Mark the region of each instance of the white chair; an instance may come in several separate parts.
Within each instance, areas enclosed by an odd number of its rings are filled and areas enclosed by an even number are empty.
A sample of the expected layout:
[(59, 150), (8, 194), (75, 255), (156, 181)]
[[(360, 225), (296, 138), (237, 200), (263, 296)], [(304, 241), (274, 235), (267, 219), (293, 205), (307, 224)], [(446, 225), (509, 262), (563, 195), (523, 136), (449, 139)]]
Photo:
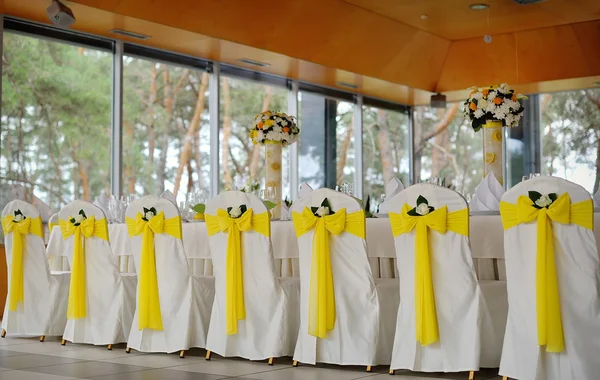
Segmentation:
[[(128, 341), (127, 353), (132, 349), (144, 352), (180, 352), (180, 356), (184, 357), (185, 351), (192, 347), (205, 347), (211, 309), (214, 297), (214, 278), (191, 278), (181, 237), (181, 218), (176, 205), (166, 199), (155, 196), (146, 196), (131, 203), (126, 212), (127, 221), (135, 263), (138, 273), (137, 306)], [(163, 214), (165, 230), (160, 233), (149, 232), (155, 249), (145, 259), (141, 254), (145, 229), (141, 228), (136, 232), (136, 224), (143, 223), (135, 220), (145, 214), (144, 208), (148, 209), (155, 208), (157, 221)], [(146, 291), (150, 294), (153, 281), (152, 276), (147, 277), (149, 286), (145, 291), (142, 287), (145, 281), (143, 276), (148, 273), (156, 273), (155, 278), (159, 304), (159, 316), (162, 321), (162, 328), (158, 325), (144, 323), (145, 319), (148, 315), (140, 308), (141, 292)], [(155, 223), (151, 217), (150, 224)]]
[[(357, 365), (366, 366), (369, 372), (372, 365), (378, 364), (376, 360), (379, 332), (380, 305), (374, 280), (367, 257), (364, 221), (364, 213), (359, 203), (353, 198), (330, 189), (321, 189), (312, 192), (294, 203), (292, 207), (292, 214), (298, 237), (301, 289), (301, 304), (300, 329), (294, 355), (295, 366), (298, 362), (313, 364), (319, 362), (343, 365)], [(299, 233), (298, 223), (303, 223), (298, 217), (307, 208), (319, 206), (326, 197), (333, 211), (339, 214), (344, 208), (349, 216), (362, 218), (362, 237), (345, 231), (337, 235), (329, 234), (329, 242), (331, 269), (333, 280), (333, 294), (335, 301), (335, 320), (332, 328), (323, 339), (309, 334), (309, 317), (311, 282), (311, 272), (313, 256), (313, 240), (316, 232), (314, 228), (304, 233)]]
[[(215, 277), (216, 294), (208, 334), (207, 347), (209, 359), (211, 351), (225, 357), (238, 356), (252, 360), (262, 360), (268, 358), (271, 365), (274, 357), (289, 356), (293, 355), (299, 327), (299, 300), (300, 284), (297, 278), (277, 279), (269, 232), (270, 224), (268, 211), (262, 201), (254, 195), (237, 191), (229, 191), (220, 194), (207, 203), (205, 215), (209, 236), (210, 249)], [(227, 273), (227, 264), (234, 256), (228, 257), (228, 240), (236, 238), (228, 234), (238, 232), (240, 237), (243, 296), (245, 308), (245, 318), (234, 322), (238, 331), (234, 335), (227, 331), (227, 277), (234, 273)], [(229, 207), (238, 207), (244, 204), (248, 210), (239, 220), (249, 216), (252, 211), (253, 227), (246, 231), (222, 230), (219, 219), (223, 217), (230, 221), (229, 215), (218, 215), (218, 210), (225, 210)]]
[[(50, 252), (47, 248), (47, 258), (49, 261), (50, 271), (68, 271), (69, 269), (68, 262), (66, 257), (55, 254), (55, 252)], [(55, 227), (59, 226), (59, 220), (58, 213), (55, 213), (49, 218), (48, 223), (48, 227), (50, 235), (51, 236), (52, 231)]]
[[(42, 237), (42, 226), (38, 210), (32, 205), (20, 200), (15, 200), (8, 203), (2, 211), (2, 218), (5, 236), (5, 243), (8, 274), (8, 295), (2, 320), (2, 334), (3, 338), (7, 333), (18, 335), (39, 336), (43, 342), (45, 336), (62, 336), (67, 321), (66, 316), (70, 273), (59, 273), (51, 274), (45, 252), (44, 243)], [(6, 223), (21, 224), (12, 222), (18, 210), (25, 218), (30, 219), (29, 233), (24, 234), (21, 230), (22, 248), (23, 299), (18, 302), (13, 311), (10, 306), (11, 299), (13, 264), (14, 257), (13, 252), (13, 246), (15, 239), (15, 227), (4, 226)], [(13, 231), (7, 231), (7, 227), (13, 229)]]
[[(598, 253), (593, 232), (592, 202), (589, 193), (580, 186), (559, 178), (551, 177), (538, 177), (522, 182), (506, 192), (502, 199), (501, 208), (505, 232), (504, 237), (509, 307), (508, 318), (500, 368), (500, 375), (516, 379), (554, 380), (597, 379), (600, 373), (600, 361), (597, 356), (600, 351), (600, 307), (599, 292), (600, 270)], [(548, 280), (555, 272), (557, 281), (558, 312), (562, 320), (562, 334), (557, 335), (564, 337), (564, 348), (556, 350), (555, 341), (543, 342), (543, 333), (538, 335), (538, 318), (537, 305), (538, 280), (542, 281), (542, 277), (538, 278), (536, 271), (538, 256), (538, 212), (528, 203), (530, 190), (545, 195), (555, 193), (558, 197), (556, 205), (551, 205), (547, 212), (553, 218), (545, 228), (553, 242), (554, 255), (550, 256), (550, 250), (542, 250), (550, 267), (546, 271)], [(529, 209), (534, 219), (530, 222), (515, 223), (514, 212), (520, 198), (522, 207), (518, 213), (523, 216)], [(567, 193), (570, 200), (570, 207), (566, 207), (566, 220), (558, 221), (555, 212), (563, 204)], [(545, 299), (551, 300), (551, 285), (547, 282), (542, 282), (544, 292), (548, 292)], [(556, 265), (555, 270), (550, 269), (553, 256)]]
[[(59, 221), (68, 252), (69, 265), (75, 272), (73, 248), (77, 243), (72, 229), (70, 219), (78, 215), (83, 211), (89, 220), (93, 217), (95, 224), (92, 236), (82, 238), (81, 245), (84, 249), (84, 260), (83, 267), (85, 278), (85, 288), (86, 316), (81, 318), (74, 318), (69, 316), (63, 336), (63, 344), (68, 342), (101, 345), (107, 345), (110, 350), (113, 344), (126, 342), (131, 326), (135, 309), (135, 293), (137, 278), (134, 274), (120, 274), (108, 238), (108, 226), (106, 218), (102, 210), (91, 203), (81, 200), (75, 200), (64, 207), (59, 213)], [(77, 278), (73, 271), (71, 279)]]
[[(451, 372), (470, 371), (470, 378), (479, 369), (480, 355), (480, 327), (482, 294), (474, 270), (468, 235), (468, 210), (466, 202), (462, 196), (454, 191), (431, 184), (417, 184), (406, 189), (386, 202), (394, 232), (400, 284), (400, 302), (390, 371), (401, 369), (424, 372)], [(434, 222), (433, 214), (426, 216), (408, 216), (407, 212), (417, 205), (417, 200), (422, 195), (435, 210), (436, 215), (443, 215), (445, 207), (448, 215), (435, 222), (446, 227), (445, 233), (434, 230), (430, 224), (423, 228), (420, 223), (408, 228), (411, 223)], [(425, 285), (420, 290), (427, 295), (427, 286), (431, 283), (435, 305), (431, 314), (416, 308), (416, 279)], [(424, 321), (421, 337), (417, 335), (418, 319), (425, 320), (425, 315), (432, 315), (439, 332), (437, 337), (427, 336), (434, 328), (426, 330)], [(427, 233), (428, 257), (419, 262), (416, 252), (419, 236), (423, 232)], [(419, 263), (424, 277), (416, 277)], [(420, 301), (426, 306), (425, 297)]]

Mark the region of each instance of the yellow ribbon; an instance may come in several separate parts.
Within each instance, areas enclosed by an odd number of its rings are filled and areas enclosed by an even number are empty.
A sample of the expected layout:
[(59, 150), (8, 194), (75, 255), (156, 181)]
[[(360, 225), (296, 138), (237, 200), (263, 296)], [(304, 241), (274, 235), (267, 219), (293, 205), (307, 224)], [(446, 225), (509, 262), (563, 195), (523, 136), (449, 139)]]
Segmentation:
[(423, 347), (436, 342), (440, 339), (434, 293), (428, 237), (428, 229), (444, 234), (449, 231), (466, 236), (469, 236), (469, 214), (467, 208), (449, 213), (446, 206), (441, 207), (423, 216), (412, 216), (407, 213), (413, 208), (405, 203), (400, 214), (390, 212), (389, 217), (394, 237), (415, 230), (415, 317), (416, 339)]
[(74, 234), (73, 247), (73, 253), (70, 282), (69, 291), (67, 315), (67, 319), (77, 319), (86, 317), (86, 281), (85, 274), (86, 270), (85, 259), (85, 239), (95, 236), (107, 241), (109, 240), (108, 233), (108, 224), (105, 218), (98, 220), (97, 221), (93, 215), (82, 221), (77, 227), (68, 220), (59, 219), (59, 223), (63, 237), (65, 240)]
[(299, 237), (314, 229), (311, 269), (309, 303), (309, 316), (308, 331), (310, 335), (320, 338), (325, 338), (328, 332), (334, 328), (336, 316), (333, 276), (331, 264), (329, 234), (338, 235), (347, 232), (364, 239), (366, 235), (366, 227), (364, 210), (348, 214), (345, 209), (340, 209), (333, 214), (321, 217), (315, 216), (307, 206), (302, 213), (293, 212), (292, 216), (297, 237)]
[(50, 232), (52, 232), (53, 228), (59, 225), (58, 223), (49, 223), (49, 226), (48, 224)]
[(194, 220), (205, 220), (205, 217), (204, 213), (196, 213), (194, 216)]
[(1, 221), (5, 236), (12, 232), (13, 234), (12, 249), (11, 272), (11, 278), (9, 292), (9, 311), (16, 311), (18, 303), (24, 301), (24, 267), (23, 263), (25, 234), (33, 234), (42, 238), (43, 234), (42, 221), (40, 217), (32, 219), (27, 217), (19, 222), (14, 222), (14, 216), (8, 215)]
[(211, 236), (219, 232), (227, 233), (228, 237), (226, 263), (226, 331), (227, 335), (237, 334), (238, 331), (237, 322), (245, 319), (245, 306), (244, 299), (242, 257), (241, 236), (241, 232), (253, 230), (265, 236), (270, 237), (270, 220), (269, 213), (253, 214), (253, 210), (249, 209), (238, 218), (231, 218), (226, 210), (222, 209), (218, 209), (215, 215), (205, 214), (208, 234)]
[(552, 222), (564, 224), (576, 224), (586, 229), (593, 230), (593, 204), (591, 199), (571, 205), (569, 194), (564, 192), (547, 208), (538, 209), (533, 206), (534, 202), (528, 196), (520, 196), (515, 204), (500, 202), (500, 210), (504, 229), (507, 230), (523, 223), (529, 223), (537, 220), (536, 286), (536, 305), (538, 342), (540, 346), (546, 345), (546, 352), (562, 352), (564, 348), (564, 341), (555, 254), (554, 253), (554, 237), (552, 227)]
[(178, 239), (182, 239), (182, 231), (181, 218), (177, 216), (166, 220), (162, 211), (146, 222), (141, 213), (138, 212), (135, 219), (127, 217), (126, 220), (129, 236), (142, 235), (142, 242), (140, 258), (140, 266), (138, 274), (138, 329), (150, 328), (156, 330), (163, 330), (162, 318), (160, 304), (156, 266), (154, 239), (155, 234), (167, 234)]

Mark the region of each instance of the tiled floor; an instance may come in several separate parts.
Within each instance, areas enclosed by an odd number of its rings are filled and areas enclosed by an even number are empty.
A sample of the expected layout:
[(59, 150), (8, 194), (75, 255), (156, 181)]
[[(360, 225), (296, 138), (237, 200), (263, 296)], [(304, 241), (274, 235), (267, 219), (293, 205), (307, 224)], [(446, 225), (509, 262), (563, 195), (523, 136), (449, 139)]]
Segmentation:
[[(204, 361), (205, 350), (194, 349), (189, 352), (185, 359), (180, 359), (177, 354), (142, 354), (135, 352), (127, 354), (122, 346), (115, 346), (111, 352), (104, 347), (68, 344), (62, 347), (58, 338), (47, 338), (46, 343), (40, 343), (37, 338), (21, 338), (7, 337), (0, 340), (0, 380), (50, 380), (71, 379), (160, 380), (216, 380), (220, 379), (259, 380), (348, 380), (359, 379), (380, 380), (396, 380), (467, 379), (467, 373), (453, 374), (429, 374), (400, 371), (392, 378), (387, 373), (388, 367), (375, 367), (373, 373), (368, 373), (362, 367), (343, 367), (323, 365), (314, 366), (304, 365), (294, 369), (290, 358), (278, 359), (274, 366), (269, 366), (264, 362), (252, 362), (240, 359), (224, 359), (214, 355), (210, 361)], [(499, 380), (496, 370), (483, 370), (476, 373), (476, 380)]]

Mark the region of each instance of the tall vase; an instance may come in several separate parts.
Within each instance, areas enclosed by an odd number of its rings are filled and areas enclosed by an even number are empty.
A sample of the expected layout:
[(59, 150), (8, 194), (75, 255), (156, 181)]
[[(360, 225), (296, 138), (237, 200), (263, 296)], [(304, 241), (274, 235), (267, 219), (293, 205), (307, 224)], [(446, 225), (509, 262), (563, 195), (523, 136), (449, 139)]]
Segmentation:
[(265, 184), (268, 189), (270, 187), (275, 189), (274, 199), (267, 199), (273, 202), (278, 205), (270, 211), (273, 219), (279, 219), (281, 216), (282, 190), (282, 145), (279, 143), (271, 143), (267, 141), (265, 145), (265, 157), (266, 163), (265, 168), (266, 180)]
[(484, 169), (484, 179), (489, 173), (493, 173), (497, 180), (503, 185), (503, 156), (504, 152), (503, 145), (503, 129), (501, 121), (489, 120), (483, 126), (482, 130), (483, 132), (483, 147)]

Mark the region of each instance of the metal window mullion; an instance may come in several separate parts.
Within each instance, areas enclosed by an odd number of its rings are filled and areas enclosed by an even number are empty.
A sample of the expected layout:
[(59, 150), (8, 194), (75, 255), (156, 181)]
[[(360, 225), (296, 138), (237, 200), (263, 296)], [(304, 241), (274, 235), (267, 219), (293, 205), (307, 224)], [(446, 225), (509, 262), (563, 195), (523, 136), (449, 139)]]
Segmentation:
[(353, 123), (354, 145), (355, 161), (354, 184), (354, 196), (362, 200), (363, 194), (363, 137), (362, 133), (363, 121), (363, 99), (362, 95), (356, 95)]
[[(298, 142), (289, 146), (289, 171), (290, 193), (290, 199), (296, 200), (299, 187), (299, 178), (298, 147)], [(297, 81), (291, 81), (291, 85), (288, 94), (288, 115), (298, 117), (298, 94), (299, 86)]]
[(220, 64), (215, 61), (212, 65), (209, 81), (209, 113), (210, 135), (210, 193), (212, 198), (217, 195), (219, 191), (220, 172), (219, 169), (219, 158), (220, 106)]
[(413, 111), (412, 107), (408, 107), (407, 114), (408, 112), (408, 142), (407, 147), (408, 145), (409, 165), (409, 169), (408, 178), (409, 184), (415, 184), (416, 182), (415, 164), (414, 149), (414, 145), (413, 140), (415, 135), (414, 126)]
[(111, 193), (118, 197), (123, 193), (122, 166), (122, 161), (123, 146), (122, 142), (123, 134), (123, 50), (124, 45), (122, 41), (116, 41), (114, 46), (113, 65), (113, 85), (112, 90), (113, 94), (112, 111), (111, 158)]

